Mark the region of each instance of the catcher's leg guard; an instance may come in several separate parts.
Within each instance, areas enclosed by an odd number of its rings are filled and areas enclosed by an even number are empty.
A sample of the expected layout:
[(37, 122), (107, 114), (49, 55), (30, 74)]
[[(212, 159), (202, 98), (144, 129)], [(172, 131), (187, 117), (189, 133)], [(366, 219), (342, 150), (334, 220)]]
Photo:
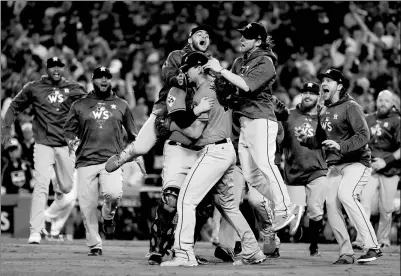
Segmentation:
[(150, 237), (150, 254), (152, 255), (156, 254), (162, 256), (166, 255), (172, 247), (174, 243), (174, 232), (177, 221), (176, 217), (176, 203), (178, 196), (179, 190), (174, 188), (168, 188), (163, 191), (162, 199), (157, 209), (156, 216), (151, 228)]

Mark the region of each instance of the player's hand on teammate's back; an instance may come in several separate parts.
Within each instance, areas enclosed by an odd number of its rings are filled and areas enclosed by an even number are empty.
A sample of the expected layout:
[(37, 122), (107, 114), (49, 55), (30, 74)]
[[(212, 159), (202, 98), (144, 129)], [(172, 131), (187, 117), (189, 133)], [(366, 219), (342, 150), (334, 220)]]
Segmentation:
[(204, 97), (200, 100), (199, 104), (195, 107), (194, 106), (194, 111), (193, 109), (195, 115), (199, 116), (200, 114), (208, 111), (211, 110), (214, 105), (215, 102), (213, 98), (208, 97)]
[(374, 158), (373, 159), (371, 165), (372, 169), (376, 171), (382, 169), (386, 167), (386, 163), (383, 158), (376, 157)]

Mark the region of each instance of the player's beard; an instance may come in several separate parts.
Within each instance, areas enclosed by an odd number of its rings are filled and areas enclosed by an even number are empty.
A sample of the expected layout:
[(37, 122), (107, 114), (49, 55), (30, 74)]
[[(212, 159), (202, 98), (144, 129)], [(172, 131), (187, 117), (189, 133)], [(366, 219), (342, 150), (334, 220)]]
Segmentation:
[(302, 108), (303, 112), (307, 113), (313, 109), (315, 106), (316, 108), (317, 102), (318, 104), (318, 99), (314, 100), (310, 99), (310, 102), (305, 102), (305, 100), (302, 100)]
[(111, 88), (111, 84), (109, 85), (108, 86), (106, 90), (102, 91), (100, 87), (98, 85), (94, 84), (93, 87), (94, 85), (94, 91), (97, 96), (98, 97), (102, 98), (106, 98), (110, 96), (111, 94), (112, 89)]

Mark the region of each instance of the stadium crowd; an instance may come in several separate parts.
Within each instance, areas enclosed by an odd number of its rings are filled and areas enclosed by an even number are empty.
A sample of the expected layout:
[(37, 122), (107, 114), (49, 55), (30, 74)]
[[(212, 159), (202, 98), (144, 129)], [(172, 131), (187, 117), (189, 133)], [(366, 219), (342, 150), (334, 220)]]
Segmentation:
[[(214, 2), (131, 1), (79, 2), (1, 1), (2, 14), (1, 43), (1, 113), (2, 119), (13, 98), (27, 82), (39, 79), (45, 71), (44, 64), (48, 57), (59, 56), (66, 64), (64, 71), (66, 78), (78, 81), (91, 90), (91, 76), (93, 69), (100, 65), (108, 66), (112, 75), (113, 90), (128, 102), (137, 124), (140, 128), (148, 117), (163, 85), (160, 74), (161, 68), (166, 57), (173, 50), (182, 48), (186, 44), (189, 31), (196, 24), (207, 24), (213, 27), (215, 32), (209, 50), (211, 55), (222, 61), (222, 65), (229, 70), (234, 59), (240, 55), (237, 29), (252, 21), (261, 22), (275, 42), (274, 50), (278, 57), (276, 81), (274, 85), (275, 95), (289, 107), (295, 107), (301, 100), (301, 88), (306, 80), (317, 80), (316, 75), (331, 67), (342, 70), (348, 81), (349, 93), (363, 108), (366, 114), (376, 111), (375, 101), (379, 92), (386, 89), (400, 96), (400, 36), (401, 26), (399, 17), (401, 9), (400, 3), (383, 1), (377, 2)], [(31, 171), (33, 152), (32, 114), (29, 109), (20, 115), (14, 126), (14, 145), (2, 150), (2, 193), (32, 192)], [(148, 173), (160, 174), (162, 150), (160, 146), (145, 156), (145, 163)], [(126, 176), (127, 186), (134, 186), (142, 180), (131, 174)], [(399, 210), (394, 215), (394, 232), (400, 229)], [(17, 162), (19, 173), (15, 173), (8, 164)], [(399, 100), (395, 104), (399, 110)], [(120, 212), (135, 212), (129, 210)]]

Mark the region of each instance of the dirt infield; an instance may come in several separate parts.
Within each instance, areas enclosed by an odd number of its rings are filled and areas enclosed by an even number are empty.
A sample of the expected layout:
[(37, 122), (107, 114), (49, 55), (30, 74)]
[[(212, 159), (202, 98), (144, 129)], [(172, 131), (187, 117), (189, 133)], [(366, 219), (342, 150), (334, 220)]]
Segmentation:
[[(400, 275), (400, 248), (395, 246), (386, 250), (383, 258), (366, 265), (351, 265), (335, 266), (331, 264), (337, 257), (337, 244), (325, 244), (320, 246), (321, 257), (310, 257), (307, 250), (308, 244), (282, 244), (280, 251), (281, 255), (280, 259), (269, 259), (260, 265), (241, 267), (235, 267), (231, 264), (223, 263), (214, 257), (212, 245), (208, 243), (197, 243), (196, 252), (209, 260), (211, 264), (190, 268), (169, 268), (157, 266), (148, 266), (145, 256), (148, 249), (148, 242), (142, 241), (105, 241), (103, 255), (99, 257), (88, 257), (84, 240), (60, 243), (44, 241), (41, 245), (26, 245), (26, 239), (16, 239), (5, 237), (0, 237), (1, 245), (1, 275), (78, 275), (82, 276), (89, 275), (152, 275), (197, 276), (216, 275), (221, 276), (232, 275), (237, 276), (244, 275), (318, 275), (322, 276), (335, 275), (359, 275), (364, 276), (373, 275), (377, 276), (394, 275)], [(357, 258), (361, 252), (357, 252)]]

